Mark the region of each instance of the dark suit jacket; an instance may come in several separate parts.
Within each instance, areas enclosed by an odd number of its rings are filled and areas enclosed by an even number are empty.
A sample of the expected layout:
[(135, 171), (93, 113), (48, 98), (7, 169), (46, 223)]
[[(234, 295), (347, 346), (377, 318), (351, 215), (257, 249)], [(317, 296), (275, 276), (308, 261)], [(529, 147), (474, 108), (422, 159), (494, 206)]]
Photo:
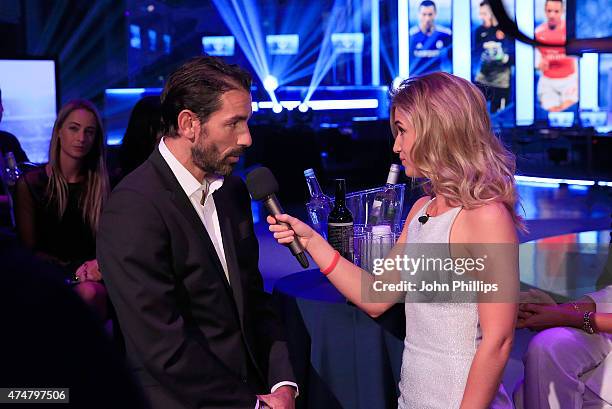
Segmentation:
[(125, 178), (114, 190), (103, 212), (97, 237), (97, 255), (100, 267), (125, 337), (128, 357), (153, 406), (166, 409), (179, 408), (255, 408), (256, 393), (269, 393), (269, 387), (281, 381), (294, 381), (287, 350), (278, 319), (271, 308), (269, 296), (263, 289), (263, 281), (258, 268), (258, 244), (253, 228), (249, 195), (242, 180), (235, 176), (226, 177), (223, 186), (213, 193), (218, 214), (230, 279), (229, 284), (210, 238), (190, 201), (157, 148), (146, 162)]

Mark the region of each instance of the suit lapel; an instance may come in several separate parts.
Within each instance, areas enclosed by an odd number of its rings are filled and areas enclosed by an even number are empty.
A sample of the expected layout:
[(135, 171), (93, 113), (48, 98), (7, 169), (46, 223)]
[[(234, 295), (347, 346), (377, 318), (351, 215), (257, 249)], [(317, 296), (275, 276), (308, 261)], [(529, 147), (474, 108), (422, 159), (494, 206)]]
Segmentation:
[(193, 229), (194, 233), (198, 236), (203, 246), (207, 251), (209, 258), (213, 263), (218, 276), (222, 281), (227, 291), (231, 292), (223, 268), (211, 239), (201, 220), (188, 197), (184, 192), (181, 186), (169, 167), (157, 149), (156, 148), (150, 158), (159, 171), (164, 181), (165, 181), (173, 202), (183, 216), (187, 219), (188, 223)]
[(231, 220), (232, 216), (228, 210), (229, 206), (223, 204), (231, 202), (232, 198), (228, 196), (225, 183), (221, 188), (213, 193), (213, 197), (220, 225), (223, 245), (233, 297), (236, 304), (241, 324), (243, 324), (243, 315), (244, 311), (243, 298), (243, 292), (240, 269), (236, 252), (235, 243)]

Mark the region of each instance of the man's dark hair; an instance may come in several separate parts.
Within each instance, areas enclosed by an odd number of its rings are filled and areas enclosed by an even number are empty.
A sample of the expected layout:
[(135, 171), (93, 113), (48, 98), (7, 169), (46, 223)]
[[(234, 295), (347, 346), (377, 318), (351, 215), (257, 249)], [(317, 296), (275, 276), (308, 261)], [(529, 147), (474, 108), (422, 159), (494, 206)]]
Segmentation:
[(490, 6), (490, 5), (488, 0), (484, 0), (480, 2), (479, 6), (481, 7), (486, 6)]
[(227, 64), (222, 58), (207, 56), (199, 56), (188, 61), (171, 74), (164, 86), (161, 96), (161, 135), (176, 137), (178, 130), (177, 118), (179, 113), (184, 109), (188, 109), (194, 112), (202, 123), (206, 122), (212, 113), (218, 110), (221, 104), (221, 95), (227, 91), (242, 89), (250, 93), (252, 77), (248, 72), (236, 65)]
[(424, 0), (420, 3), (419, 8), (424, 7), (433, 7), (435, 12), (437, 9), (435, 2), (431, 0)]

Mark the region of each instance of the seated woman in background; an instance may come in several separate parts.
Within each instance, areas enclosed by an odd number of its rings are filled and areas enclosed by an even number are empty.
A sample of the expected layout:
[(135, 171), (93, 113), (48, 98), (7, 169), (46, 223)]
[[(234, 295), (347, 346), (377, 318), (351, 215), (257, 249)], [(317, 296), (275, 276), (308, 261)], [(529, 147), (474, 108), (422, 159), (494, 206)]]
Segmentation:
[(113, 171), (112, 181), (114, 187), (121, 179), (141, 165), (151, 154), (159, 141), (158, 136), (161, 120), (161, 105), (159, 96), (145, 96), (136, 103), (130, 115), (128, 125), (119, 150), (119, 168)]
[(104, 318), (106, 317), (106, 291), (103, 285), (95, 256), (95, 235), (102, 206), (109, 193), (109, 184), (105, 161), (105, 144), (101, 118), (94, 105), (87, 100), (73, 100), (62, 107), (54, 124), (49, 151), (49, 162), (32, 170), (18, 180), (16, 194), (16, 220), (18, 234), (23, 244), (34, 251), (38, 256), (61, 266), (66, 273), (66, 280), (76, 283), (75, 291)]

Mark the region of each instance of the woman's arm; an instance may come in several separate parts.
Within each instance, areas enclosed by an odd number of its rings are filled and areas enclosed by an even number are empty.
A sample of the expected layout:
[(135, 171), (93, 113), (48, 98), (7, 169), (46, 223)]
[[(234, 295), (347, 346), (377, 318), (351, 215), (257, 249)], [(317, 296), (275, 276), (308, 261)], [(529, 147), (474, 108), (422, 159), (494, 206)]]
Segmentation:
[(518, 287), (519, 289), (517, 238), (513, 222), (507, 210), (500, 204), (491, 204), (478, 209), (466, 210), (462, 221), (458, 227), (462, 227), (463, 234), (458, 234), (460, 241), (478, 246), (491, 249), (496, 253), (487, 259), (485, 273), (495, 275), (481, 278), (499, 283), (500, 293), (487, 299), (479, 298), (478, 311), (482, 337), (471, 365), (460, 409), (488, 409), (498, 389), (512, 346), (517, 313)]
[[(398, 292), (392, 300), (385, 296), (385, 302), (368, 302), (368, 299), (364, 300), (364, 288), (371, 290), (375, 279), (373, 275), (341, 257), (338, 263), (331, 273), (327, 276), (331, 283), (349, 300), (373, 318), (381, 315), (398, 301), (405, 294)], [(299, 237), (302, 243), (316, 264), (322, 269), (326, 269), (332, 262), (335, 254), (334, 250), (324, 238), (298, 219), (285, 215), (280, 215), (276, 219), (290, 224), (293, 230), (287, 230), (285, 226), (272, 224), (270, 230), (275, 232), (274, 236), (281, 244), (292, 241), (294, 236), (293, 231)], [(394, 258), (396, 254), (403, 253), (407, 237), (407, 229), (410, 221), (418, 211), (429, 198), (425, 197), (418, 200), (413, 206), (409, 214), (397, 244), (392, 249), (387, 258)], [(392, 272), (385, 272), (385, 276), (380, 277), (386, 281), (398, 281), (397, 275)], [(268, 217), (268, 223), (275, 223), (274, 219)], [(371, 298), (379, 298), (374, 293)]]
[(34, 251), (36, 256), (44, 261), (56, 264), (62, 267), (66, 267), (67, 263), (60, 260), (55, 256), (42, 252), (36, 250), (38, 243), (36, 229), (36, 210), (35, 201), (28, 186), (25, 176), (21, 176), (16, 185), (15, 198), (15, 211), (16, 229), (20, 242), (27, 248)]

